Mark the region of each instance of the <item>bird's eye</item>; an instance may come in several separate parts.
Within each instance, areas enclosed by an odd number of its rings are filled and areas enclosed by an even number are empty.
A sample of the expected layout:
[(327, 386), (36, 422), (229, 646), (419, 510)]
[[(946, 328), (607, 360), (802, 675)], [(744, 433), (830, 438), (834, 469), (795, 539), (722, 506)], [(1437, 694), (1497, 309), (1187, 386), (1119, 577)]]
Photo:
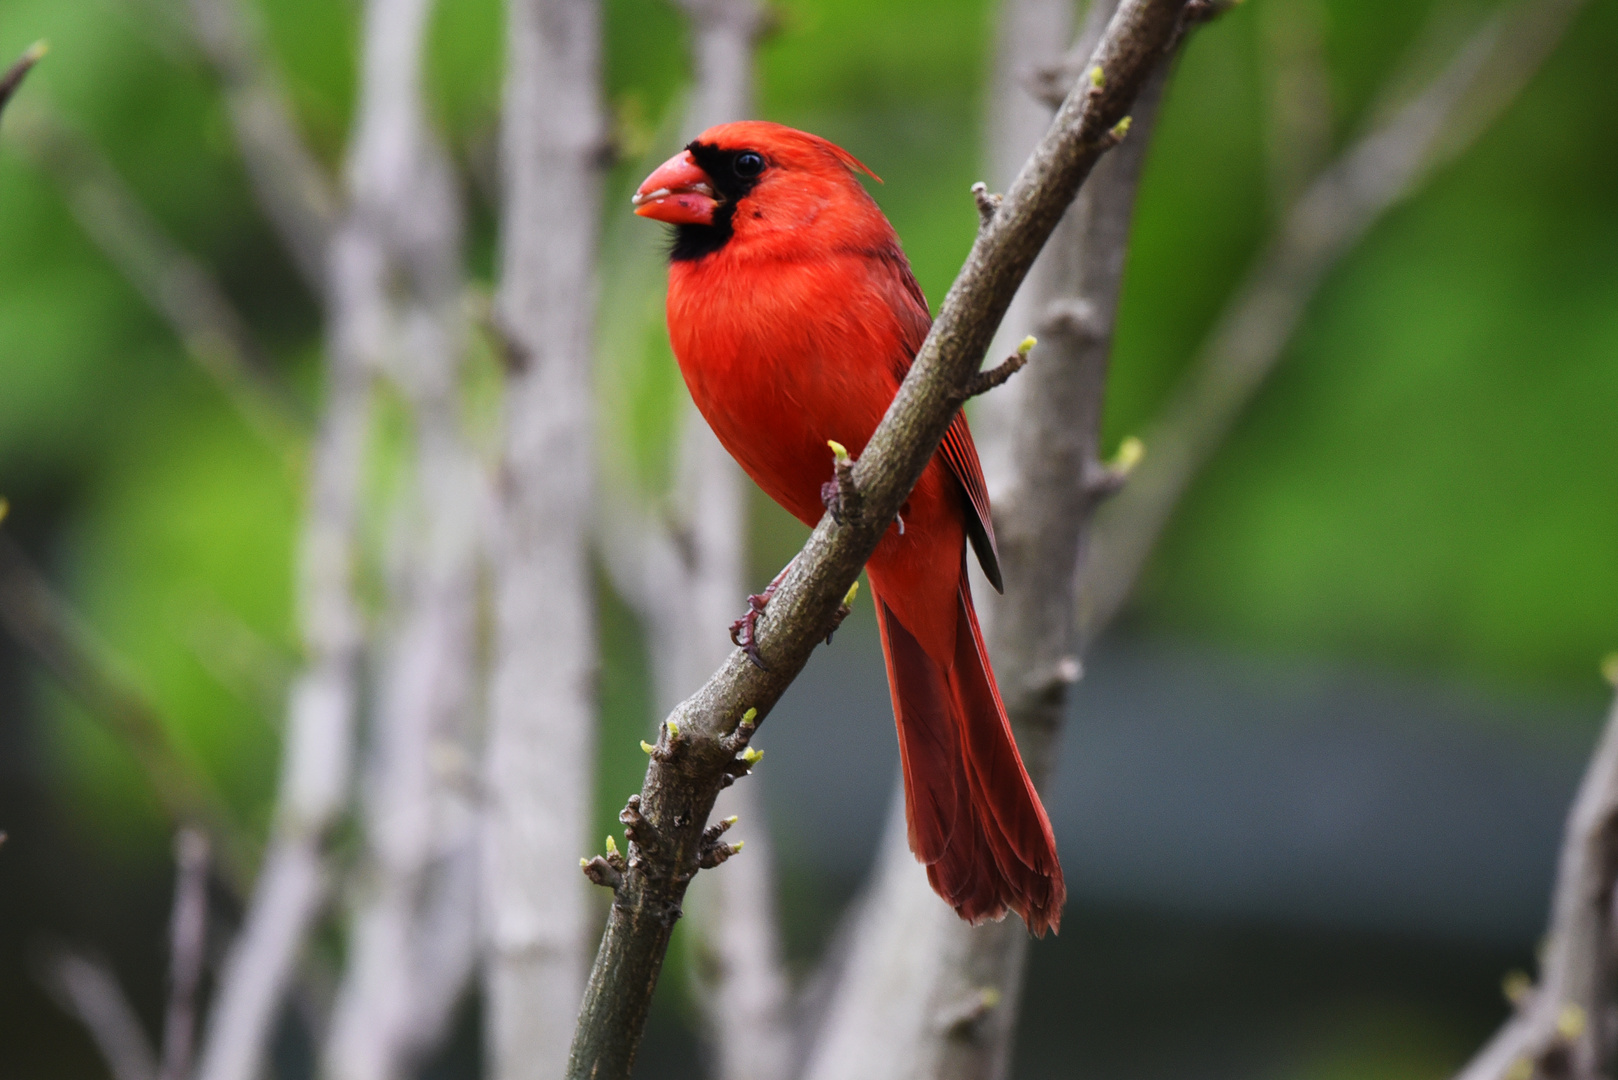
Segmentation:
[(734, 162), (733, 169), (737, 176), (744, 179), (750, 179), (756, 177), (764, 170), (764, 160), (761, 155), (755, 152), (747, 151), (737, 156)]

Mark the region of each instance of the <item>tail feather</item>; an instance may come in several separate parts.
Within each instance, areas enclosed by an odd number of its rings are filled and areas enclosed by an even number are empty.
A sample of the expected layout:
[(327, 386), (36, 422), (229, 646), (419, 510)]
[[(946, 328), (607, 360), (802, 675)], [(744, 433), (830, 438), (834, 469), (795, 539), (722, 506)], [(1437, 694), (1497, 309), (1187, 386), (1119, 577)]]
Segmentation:
[(930, 656), (877, 593), (875, 598), (899, 736), (911, 849), (926, 866), (931, 886), (966, 919), (974, 923), (1001, 918), (1009, 907), (1038, 935), (1058, 927), (1065, 889), (1048, 818), (1024, 769), (989, 666), (965, 579), (958, 591), (955, 653), (947, 669)]

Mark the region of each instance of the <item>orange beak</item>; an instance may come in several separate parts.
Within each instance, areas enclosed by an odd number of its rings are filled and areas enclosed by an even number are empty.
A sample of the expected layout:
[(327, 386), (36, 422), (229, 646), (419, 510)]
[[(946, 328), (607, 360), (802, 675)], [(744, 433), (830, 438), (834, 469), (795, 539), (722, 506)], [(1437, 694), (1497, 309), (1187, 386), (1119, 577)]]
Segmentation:
[(652, 172), (642, 184), (631, 200), (637, 215), (677, 225), (711, 225), (718, 202), (711, 178), (696, 163), (688, 150), (683, 150)]

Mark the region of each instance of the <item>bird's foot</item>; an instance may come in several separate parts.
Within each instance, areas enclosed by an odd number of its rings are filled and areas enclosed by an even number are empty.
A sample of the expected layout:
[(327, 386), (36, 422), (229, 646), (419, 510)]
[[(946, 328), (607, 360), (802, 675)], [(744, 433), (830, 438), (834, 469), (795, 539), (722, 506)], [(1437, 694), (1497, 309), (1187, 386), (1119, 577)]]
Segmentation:
[(756, 640), (756, 626), (759, 615), (763, 613), (774, 590), (773, 585), (763, 593), (748, 595), (748, 611), (731, 625), (730, 634), (732, 642), (743, 650), (751, 661), (762, 670), (767, 670)]
[(768, 670), (757, 643), (757, 621), (794, 563), (789, 563), (769, 584), (762, 593), (748, 596), (748, 611), (730, 626), (731, 641), (744, 651), (750, 660), (761, 670)]

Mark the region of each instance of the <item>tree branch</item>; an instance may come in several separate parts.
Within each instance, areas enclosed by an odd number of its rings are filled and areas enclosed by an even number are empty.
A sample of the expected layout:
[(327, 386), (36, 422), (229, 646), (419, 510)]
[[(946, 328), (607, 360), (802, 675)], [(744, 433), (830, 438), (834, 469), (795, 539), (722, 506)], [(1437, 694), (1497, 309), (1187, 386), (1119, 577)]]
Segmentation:
[(369, 14), (367, 90), (376, 104), (357, 134), (353, 161), (355, 214), (386, 261), (387, 273), (366, 283), (366, 305), (386, 319), (382, 372), (405, 405), (411, 449), (387, 542), (386, 614), (376, 648), (376, 703), (369, 725), (361, 820), (363, 841), (344, 970), (324, 1056), (324, 1071), (332, 1080), (385, 1080), (412, 1075), (443, 1038), (475, 967), (477, 892), (465, 881), (476, 861), (476, 813), (468, 793), (478, 689), (477, 603), (479, 562), (488, 510), (480, 464), (462, 426), (459, 376), (467, 332), (463, 303), (462, 212), (451, 164), (427, 122), (422, 66), (432, 4), (418, 1), (374, 3)]
[(158, 1080), (156, 1059), (139, 1017), (125, 995), (114, 972), (106, 962), (87, 954), (61, 949), (50, 952), (41, 960), (40, 981), (59, 1007), (79, 1021), (90, 1035), (114, 1080)]
[(1526, 0), (1508, 16), (1494, 16), (1462, 46), (1444, 70), (1397, 112), (1356, 141), (1305, 190), (1226, 309), (1176, 392), (1144, 437), (1147, 455), (1127, 487), (1099, 515), (1090, 556), (1082, 570), (1078, 598), (1081, 643), (1088, 648), (1123, 606), (1158, 538), (1187, 487), (1273, 369), (1326, 274), (1390, 208), (1409, 196), (1437, 169), (1463, 152), (1507, 105), (1547, 57), (1586, 0)]
[(45, 42), (41, 41), (36, 43), (28, 49), (0, 77), (0, 112), (2, 112), (31, 70), (46, 54), (48, 50)]
[(1075, 90), (976, 242), (910, 372), (853, 472), (868, 512), (845, 526), (824, 517), (788, 573), (759, 626), (759, 643), (770, 668), (760, 670), (739, 652), (665, 723), (665, 754), (654, 754), (634, 818), (636, 835), (651, 842), (632, 841), (625, 880), (616, 895), (581, 1011), (568, 1071), (569, 1078), (626, 1078), (639, 1042), (650, 998), (687, 884), (696, 872), (702, 829), (725, 778), (735, 775), (738, 747), (751, 733), (742, 716), (765, 717), (825, 635), (862, 566), (935, 450), (956, 409), (957, 394), (974, 373), (1014, 292), (1149, 75), (1181, 28), (1184, 0), (1127, 0), (1093, 57), (1102, 77)]
[(1615, 887), (1618, 883), (1618, 706), (1615, 702), (1569, 813), (1560, 857), (1549, 925), (1541, 955), (1540, 983), (1509, 987), (1517, 1011), (1458, 1075), (1458, 1080), (1549, 1080), (1560, 1077), (1592, 1078), (1610, 1075), (1618, 1033), (1613, 1024), (1614, 987), (1618, 974), (1618, 930), (1614, 924)]
[(206, 961), (208, 912), (209, 846), (205, 834), (191, 828), (182, 828), (175, 839), (176, 882), (170, 922), (170, 954), (169, 997), (165, 1012), (161, 1060), (156, 1080), (189, 1080), (195, 1044), (200, 984)]
[(55, 179), (81, 228), (147, 303), (166, 322), (196, 366), (217, 385), (251, 429), (290, 462), (306, 422), (301, 408), (274, 372), (273, 365), (252, 340), (245, 323), (208, 268), (171, 239), (105, 157), (92, 144), (40, 107), (22, 114), (12, 132), (36, 165)]
[(0, 533), (0, 622), (133, 756), (171, 821), (198, 824), (207, 830), (221, 854), (221, 869), (227, 883), (243, 897), (248, 893), (255, 854), (220, 797), (196, 768), (177, 752), (169, 736), (170, 726), (125, 672), (125, 666), (51, 587), (8, 534)]
[(299, 132), (289, 94), (274, 63), (255, 14), (240, 0), (188, 0), (191, 30), (196, 43), (212, 65), (222, 85), (236, 140), (257, 199), (314, 296), (328, 302), (328, 240), (339, 217), (340, 201), (331, 178), (307, 146)]

